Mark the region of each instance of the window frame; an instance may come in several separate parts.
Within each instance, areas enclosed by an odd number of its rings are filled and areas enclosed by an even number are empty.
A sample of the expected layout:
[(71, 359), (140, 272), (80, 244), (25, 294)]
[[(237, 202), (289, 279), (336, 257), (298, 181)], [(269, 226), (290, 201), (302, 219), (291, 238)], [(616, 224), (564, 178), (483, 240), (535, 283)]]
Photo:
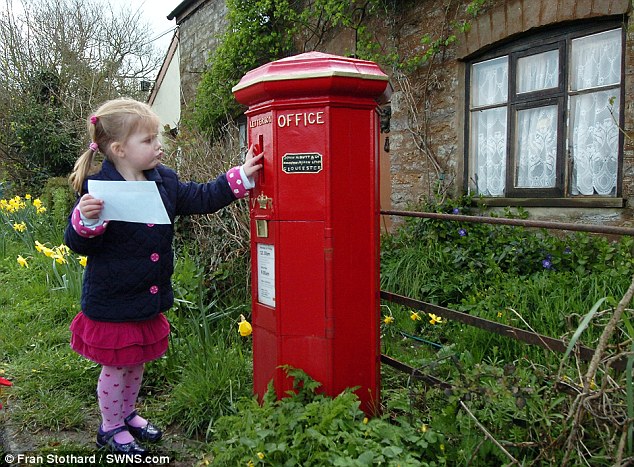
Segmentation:
[[(625, 82), (626, 28), (622, 18), (612, 17), (598, 20), (576, 22), (565, 26), (557, 25), (509, 41), (496, 47), (470, 57), (465, 62), (465, 113), (464, 146), (465, 150), (464, 179), (464, 191), (470, 193), (474, 187), (471, 178), (474, 167), (471, 138), (473, 109), (471, 105), (472, 80), (471, 69), (474, 64), (504, 56), (508, 56), (508, 66), (507, 131), (505, 189), (502, 197), (483, 197), (487, 205), (496, 206), (520, 205), (525, 206), (562, 206), (622, 207), (624, 139), (623, 131), (619, 131), (616, 192), (614, 196), (586, 195), (570, 195), (571, 171), (571, 161), (569, 144), (570, 100), (573, 95), (597, 91), (597, 89), (572, 92), (569, 85), (570, 51), (571, 40), (620, 28), (622, 42), (620, 88), (619, 128), (624, 128), (625, 114)], [(559, 105), (557, 115), (558, 127), (557, 134), (556, 179), (554, 188), (515, 188), (514, 181), (516, 169), (515, 138), (518, 129), (515, 121), (518, 110), (538, 107), (549, 102)], [(517, 65), (520, 58), (546, 52), (550, 50), (560, 50), (558, 87), (517, 94)], [(608, 90), (610, 85), (599, 89)]]

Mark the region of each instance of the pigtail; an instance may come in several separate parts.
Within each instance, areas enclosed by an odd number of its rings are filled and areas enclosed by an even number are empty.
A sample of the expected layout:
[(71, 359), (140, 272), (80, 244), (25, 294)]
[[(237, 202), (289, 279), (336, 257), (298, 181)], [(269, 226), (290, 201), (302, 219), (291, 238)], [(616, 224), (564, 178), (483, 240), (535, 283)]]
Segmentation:
[(94, 163), (93, 163), (95, 151), (90, 148), (79, 157), (75, 163), (73, 171), (70, 176), (69, 179), (71, 186), (76, 193), (81, 194), (83, 188), (83, 184), (86, 178), (94, 169)]
[(74, 166), (73, 171), (69, 177), (69, 181), (71, 186), (75, 192), (81, 195), (83, 188), (83, 184), (88, 175), (94, 171), (95, 167), (94, 163), (95, 155), (99, 150), (98, 144), (95, 142), (96, 128), (98, 122), (98, 118), (96, 115), (92, 115), (88, 121), (88, 132), (91, 138), (91, 142), (87, 150), (79, 157)]

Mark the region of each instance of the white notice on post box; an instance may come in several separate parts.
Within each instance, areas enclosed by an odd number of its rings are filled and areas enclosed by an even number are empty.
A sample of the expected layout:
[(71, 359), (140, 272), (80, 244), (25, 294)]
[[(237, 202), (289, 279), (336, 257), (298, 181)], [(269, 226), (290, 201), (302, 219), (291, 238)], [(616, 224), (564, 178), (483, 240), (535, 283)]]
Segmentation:
[(257, 246), (257, 258), (258, 284), (257, 288), (258, 292), (258, 302), (271, 307), (275, 307), (275, 250), (273, 245), (258, 243)]

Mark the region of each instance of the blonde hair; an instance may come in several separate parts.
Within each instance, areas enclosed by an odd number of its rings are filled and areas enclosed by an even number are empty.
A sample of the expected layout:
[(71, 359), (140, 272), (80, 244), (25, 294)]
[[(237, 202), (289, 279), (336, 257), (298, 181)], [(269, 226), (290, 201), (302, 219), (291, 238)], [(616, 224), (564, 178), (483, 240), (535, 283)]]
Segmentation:
[(160, 123), (159, 118), (149, 105), (132, 99), (120, 98), (104, 102), (87, 120), (87, 127), (91, 142), (89, 147), (77, 160), (69, 179), (71, 185), (76, 192), (82, 194), (84, 180), (99, 168), (95, 163), (95, 155), (100, 152), (110, 161), (111, 156), (110, 152), (112, 143), (117, 142), (124, 144), (131, 135), (141, 129), (158, 130)]

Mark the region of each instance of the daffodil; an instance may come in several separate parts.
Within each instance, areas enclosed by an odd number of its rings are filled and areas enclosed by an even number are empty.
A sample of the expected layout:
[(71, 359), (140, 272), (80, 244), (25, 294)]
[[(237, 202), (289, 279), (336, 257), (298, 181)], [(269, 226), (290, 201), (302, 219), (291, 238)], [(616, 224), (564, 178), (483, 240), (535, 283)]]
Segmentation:
[(36, 214), (41, 214), (45, 212), (46, 212), (46, 208), (44, 207), (40, 207), (36, 208)]
[(54, 260), (59, 264), (65, 264), (66, 262), (66, 260), (63, 255), (58, 254), (54, 254), (53, 257)]
[(52, 258), (55, 256), (55, 251), (52, 249), (44, 246), (41, 251), (41, 252), (47, 256), (47, 257)]
[(258, 451), (257, 456), (260, 460), (264, 459), (265, 456), (263, 452), (259, 452)]
[(363, 422), (363, 424), (368, 424), (369, 422), (369, 421), (368, 417), (364, 417)]
[(17, 260), (18, 264), (22, 267), (26, 267), (27, 268), (29, 267), (28, 264), (27, 260), (20, 255), (18, 255)]
[(64, 256), (70, 252), (70, 251), (69, 247), (64, 244), (61, 244), (61, 245), (55, 248), (55, 253), (60, 255)]
[(426, 433), (428, 430), (428, 426), (427, 424), (423, 424), (420, 429), (420, 430), (422, 433)]
[(78, 260), (79, 264), (83, 267), (86, 267), (87, 263), (87, 257), (85, 256), (79, 256)]
[(246, 337), (252, 334), (252, 328), (251, 324), (247, 321), (243, 315), (241, 313), (240, 318), (240, 320), (238, 324), (238, 329), (241, 336)]
[(410, 319), (414, 321), (422, 320), (418, 312), (412, 312), (410, 315)]
[(254, 464), (252, 460), (249, 460), (246, 465), (248, 466), (246, 467), (254, 467), (255, 464)]
[(443, 319), (439, 316), (436, 315), (432, 313), (428, 313), (429, 318), (430, 316), (430, 320), (429, 322), (433, 325), (435, 325), (437, 323), (442, 323), (443, 321)]
[(25, 199), (29, 200), (33, 198), (32, 197), (30, 194), (26, 194), (25, 197)]
[(38, 252), (42, 252), (45, 247), (45, 246), (38, 241), (35, 241), (35, 247)]
[(393, 316), (385, 316), (383, 320), (383, 322), (387, 325), (388, 325), (394, 322), (394, 320)]
[(33, 201), (32, 203), (34, 207), (39, 208), (42, 206), (42, 202), (39, 198), (34, 200)]
[(13, 229), (18, 232), (22, 232), (26, 231), (27, 227), (25, 222), (21, 222), (19, 223), (14, 223), (13, 225)]

